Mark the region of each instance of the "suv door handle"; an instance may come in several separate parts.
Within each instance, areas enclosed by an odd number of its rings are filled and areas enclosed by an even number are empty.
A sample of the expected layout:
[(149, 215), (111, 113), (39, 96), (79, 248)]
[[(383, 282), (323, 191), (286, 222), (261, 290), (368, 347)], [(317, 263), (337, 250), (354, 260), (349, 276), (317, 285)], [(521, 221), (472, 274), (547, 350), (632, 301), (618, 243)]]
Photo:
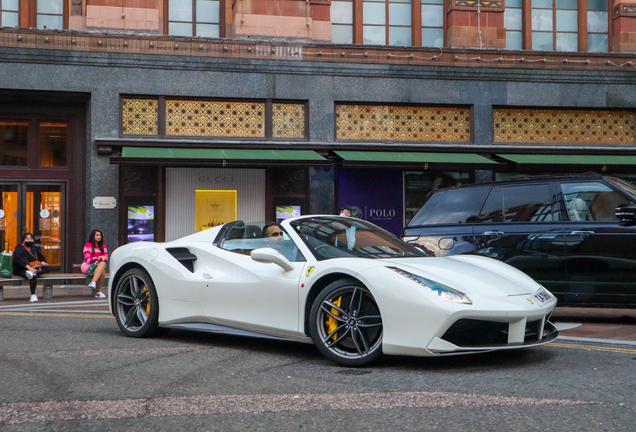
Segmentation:
[(482, 233), (482, 235), (489, 236), (502, 236), (506, 233), (504, 232), (496, 230), (492, 231), (486, 231)]
[(570, 235), (579, 235), (583, 236), (588, 235), (593, 235), (596, 233), (593, 231), (572, 231), (571, 230)]
[(215, 277), (212, 274), (208, 273), (204, 273), (202, 274), (203, 278), (208, 279), (212, 279)]

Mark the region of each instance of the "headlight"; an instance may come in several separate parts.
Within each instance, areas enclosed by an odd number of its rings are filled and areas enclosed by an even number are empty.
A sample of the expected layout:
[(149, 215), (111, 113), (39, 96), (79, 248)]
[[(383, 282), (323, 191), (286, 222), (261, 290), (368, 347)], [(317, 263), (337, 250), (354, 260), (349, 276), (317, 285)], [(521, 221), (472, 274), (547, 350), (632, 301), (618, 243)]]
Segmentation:
[(396, 267), (386, 267), (405, 277), (429, 289), (435, 293), (440, 297), (446, 300), (458, 303), (468, 304), (472, 304), (472, 302), (467, 295), (459, 291), (444, 285), (414, 274)]

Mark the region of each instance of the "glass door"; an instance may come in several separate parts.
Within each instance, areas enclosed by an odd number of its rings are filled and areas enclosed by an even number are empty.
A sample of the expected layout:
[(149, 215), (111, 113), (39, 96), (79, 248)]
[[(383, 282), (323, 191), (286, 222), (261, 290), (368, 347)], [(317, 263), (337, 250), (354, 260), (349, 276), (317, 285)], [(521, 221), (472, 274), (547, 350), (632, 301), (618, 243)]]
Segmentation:
[(63, 267), (64, 247), (64, 240), (63, 220), (65, 213), (64, 191), (66, 186), (62, 183), (48, 183), (17, 182), (13, 183), (0, 183), (0, 191), (2, 195), (2, 203), (0, 209), (0, 238), (2, 250), (13, 251), (20, 242), (23, 233), (30, 232), (35, 236), (36, 244), (44, 255), (52, 270), (59, 270)]

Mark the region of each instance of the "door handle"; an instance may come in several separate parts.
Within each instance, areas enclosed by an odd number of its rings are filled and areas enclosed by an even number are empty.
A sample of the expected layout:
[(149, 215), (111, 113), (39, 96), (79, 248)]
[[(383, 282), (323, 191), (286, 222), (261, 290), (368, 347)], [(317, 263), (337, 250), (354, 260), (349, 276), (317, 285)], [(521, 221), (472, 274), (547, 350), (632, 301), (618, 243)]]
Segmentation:
[(215, 277), (212, 274), (208, 273), (204, 273), (202, 274), (203, 278), (208, 279), (212, 279)]
[(506, 233), (501, 231), (496, 230), (494, 231), (486, 231), (482, 233), (482, 235), (489, 236), (502, 236)]
[(579, 235), (583, 236), (588, 235), (593, 235), (596, 233), (593, 231), (572, 231), (571, 230), (570, 235)]

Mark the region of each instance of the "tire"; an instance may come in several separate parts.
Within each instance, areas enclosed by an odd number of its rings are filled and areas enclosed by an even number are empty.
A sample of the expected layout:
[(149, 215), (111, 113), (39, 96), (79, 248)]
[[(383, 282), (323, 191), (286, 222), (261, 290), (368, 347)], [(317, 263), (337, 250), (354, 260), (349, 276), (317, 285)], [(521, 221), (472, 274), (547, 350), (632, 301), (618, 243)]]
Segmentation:
[(311, 307), (309, 323), (311, 337), (318, 350), (327, 358), (339, 364), (349, 367), (359, 367), (368, 365), (378, 360), (382, 355), (382, 341), (383, 327), (379, 309), (370, 291), (358, 281), (354, 279), (347, 278), (335, 281), (328, 285), (317, 297)]
[(157, 334), (158, 328), (159, 305), (155, 287), (153, 282), (149, 275), (143, 270), (139, 268), (134, 268), (125, 272), (119, 280), (114, 290), (114, 314), (118, 325), (121, 330), (126, 336), (135, 338), (150, 337)]

